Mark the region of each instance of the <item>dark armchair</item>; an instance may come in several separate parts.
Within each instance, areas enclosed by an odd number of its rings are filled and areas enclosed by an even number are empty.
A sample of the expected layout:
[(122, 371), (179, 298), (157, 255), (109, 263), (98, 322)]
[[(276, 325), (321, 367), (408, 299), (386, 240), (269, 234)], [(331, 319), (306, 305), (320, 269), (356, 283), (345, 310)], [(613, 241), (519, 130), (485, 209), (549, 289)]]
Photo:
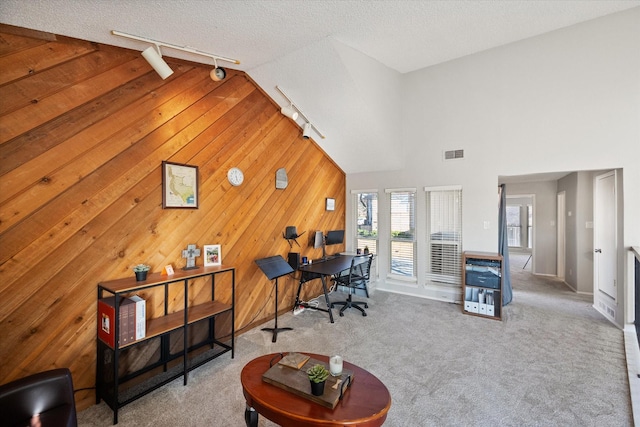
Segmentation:
[(76, 410), (71, 372), (66, 368), (60, 368), (31, 375), (0, 386), (0, 412), (3, 426), (30, 426), (33, 417), (34, 425), (72, 427), (77, 426)]
[(335, 285), (348, 287), (349, 293), (346, 301), (337, 301), (331, 303), (331, 309), (336, 305), (343, 305), (339, 313), (340, 316), (344, 316), (344, 311), (348, 308), (354, 308), (360, 311), (364, 317), (368, 315), (364, 309), (369, 307), (365, 301), (353, 301), (352, 296), (353, 292), (358, 289), (363, 290), (368, 298), (368, 293), (367, 284), (370, 277), (370, 271), (373, 258), (373, 254), (366, 254), (368, 255), (357, 256), (352, 259), (350, 268), (346, 274), (342, 274), (334, 277)]

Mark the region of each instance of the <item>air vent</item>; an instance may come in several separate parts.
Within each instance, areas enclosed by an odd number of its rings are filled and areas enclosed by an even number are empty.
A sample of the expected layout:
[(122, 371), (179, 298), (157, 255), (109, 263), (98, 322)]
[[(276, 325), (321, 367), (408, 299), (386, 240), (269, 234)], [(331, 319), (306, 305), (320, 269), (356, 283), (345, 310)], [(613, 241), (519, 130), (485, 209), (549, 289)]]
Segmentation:
[(459, 149), (457, 150), (453, 150), (445, 151), (444, 154), (444, 160), (448, 160), (463, 159), (464, 157), (464, 151), (463, 149)]

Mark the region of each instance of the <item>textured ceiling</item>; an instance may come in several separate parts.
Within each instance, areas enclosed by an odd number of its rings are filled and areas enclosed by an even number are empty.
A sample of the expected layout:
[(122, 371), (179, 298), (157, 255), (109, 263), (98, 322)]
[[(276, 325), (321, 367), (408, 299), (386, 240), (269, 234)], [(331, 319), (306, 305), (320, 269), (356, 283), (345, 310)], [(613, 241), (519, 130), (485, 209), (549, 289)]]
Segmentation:
[[(399, 118), (389, 109), (371, 107), (375, 91), (381, 90), (392, 97), (402, 74), (561, 28), (640, 5), (640, 1), (357, 1), (341, 0), (289, 1), (121, 0), (104, 1), (90, 0), (3, 0), (0, 4), (0, 20), (4, 23), (119, 46), (142, 50), (146, 44), (112, 35), (109, 31), (116, 30), (236, 59), (242, 63), (231, 67), (247, 71), (281, 106), (287, 103), (275, 89), (276, 84), (283, 88), (327, 137), (313, 136), (347, 173), (401, 167), (398, 150), (389, 151), (388, 138), (398, 134)], [(164, 48), (163, 55), (209, 63), (210, 59)], [(363, 141), (367, 141), (369, 161), (353, 158), (354, 151)]]

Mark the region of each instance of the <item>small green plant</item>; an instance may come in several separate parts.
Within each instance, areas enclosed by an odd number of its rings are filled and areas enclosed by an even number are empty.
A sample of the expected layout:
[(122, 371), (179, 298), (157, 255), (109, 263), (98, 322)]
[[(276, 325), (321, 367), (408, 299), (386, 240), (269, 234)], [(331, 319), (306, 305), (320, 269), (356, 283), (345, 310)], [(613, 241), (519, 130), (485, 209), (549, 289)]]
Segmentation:
[(307, 373), (310, 380), (315, 383), (320, 383), (326, 380), (330, 373), (323, 365), (317, 364), (307, 370)]
[(143, 264), (139, 264), (133, 267), (133, 269), (134, 272), (140, 272), (149, 271), (151, 267), (149, 265)]

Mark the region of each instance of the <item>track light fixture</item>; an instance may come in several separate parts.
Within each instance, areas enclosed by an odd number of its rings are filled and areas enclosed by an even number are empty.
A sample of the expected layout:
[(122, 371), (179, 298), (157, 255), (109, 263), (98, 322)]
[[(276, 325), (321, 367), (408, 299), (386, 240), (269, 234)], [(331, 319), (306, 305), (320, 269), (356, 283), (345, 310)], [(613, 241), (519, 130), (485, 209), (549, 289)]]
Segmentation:
[(160, 76), (164, 80), (174, 72), (162, 58), (161, 47), (165, 47), (211, 58), (214, 64), (214, 68), (210, 73), (211, 80), (218, 81), (223, 80), (226, 76), (226, 71), (222, 68), (218, 66), (217, 61), (224, 61), (239, 64), (241, 63), (237, 60), (212, 54), (185, 46), (179, 46), (121, 32), (112, 29), (111, 33), (114, 35), (132, 39), (149, 43), (153, 45), (143, 51), (142, 55)]
[(150, 46), (142, 52), (142, 55), (145, 59), (153, 68), (159, 75), (163, 80), (167, 78), (173, 74), (173, 70), (169, 66), (162, 57), (159, 46), (155, 45), (156, 46)]
[(311, 128), (311, 124), (307, 122), (306, 121), (303, 125), (303, 135), (302, 133), (303, 138), (308, 139), (310, 136)]
[(279, 86), (276, 86), (276, 89), (286, 98), (290, 105), (289, 107), (281, 107), (281, 113), (286, 116), (296, 121), (298, 114), (305, 120), (303, 127), (303, 135), (304, 139), (309, 138), (311, 129), (315, 130), (318, 135), (323, 139), (325, 139), (325, 135), (323, 135), (320, 131), (298, 107), (293, 102), (284, 92)]
[(298, 117), (298, 112), (292, 107), (294, 106), (286, 106), (281, 108), (281, 113), (287, 117), (290, 118), (295, 121)]

